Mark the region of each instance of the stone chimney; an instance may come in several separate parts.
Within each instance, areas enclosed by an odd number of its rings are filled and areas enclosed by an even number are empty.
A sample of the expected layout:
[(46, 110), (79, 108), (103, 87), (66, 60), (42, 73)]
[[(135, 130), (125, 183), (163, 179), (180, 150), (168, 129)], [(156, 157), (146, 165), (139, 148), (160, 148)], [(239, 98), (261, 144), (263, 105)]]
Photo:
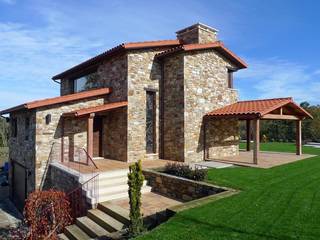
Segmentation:
[(198, 23), (183, 29), (176, 32), (177, 38), (177, 39), (181, 40), (184, 44), (205, 43), (211, 43), (217, 41), (217, 32), (219, 31), (211, 27), (201, 23)]

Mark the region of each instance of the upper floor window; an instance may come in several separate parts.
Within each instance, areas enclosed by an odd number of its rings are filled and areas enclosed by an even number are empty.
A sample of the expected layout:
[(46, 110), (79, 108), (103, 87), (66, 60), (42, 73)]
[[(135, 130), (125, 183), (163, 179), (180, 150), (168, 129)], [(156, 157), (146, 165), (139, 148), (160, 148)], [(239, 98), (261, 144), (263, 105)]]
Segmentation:
[(73, 80), (74, 82), (73, 81), (74, 93), (88, 90), (101, 87), (101, 84), (99, 76), (97, 73), (98, 72), (94, 72)]
[(228, 69), (228, 88), (233, 88), (233, 73), (236, 71), (232, 69)]
[(17, 137), (17, 120), (16, 118), (12, 118), (11, 121), (11, 136), (15, 138)]

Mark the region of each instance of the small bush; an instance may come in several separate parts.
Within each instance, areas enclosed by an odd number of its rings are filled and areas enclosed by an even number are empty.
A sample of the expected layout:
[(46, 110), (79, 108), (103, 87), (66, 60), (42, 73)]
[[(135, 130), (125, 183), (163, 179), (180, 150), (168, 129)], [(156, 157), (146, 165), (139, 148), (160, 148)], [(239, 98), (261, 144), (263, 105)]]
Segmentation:
[(164, 171), (166, 173), (180, 177), (182, 177), (193, 180), (198, 181), (203, 181), (207, 176), (207, 170), (205, 169), (199, 169), (197, 168), (193, 170), (188, 165), (177, 163), (167, 163)]
[(143, 185), (144, 179), (144, 177), (142, 171), (141, 161), (139, 159), (139, 161), (131, 165), (130, 165), (129, 169), (128, 178), (128, 188), (129, 186), (128, 192), (129, 196), (130, 214), (130, 219), (129, 234), (133, 237), (137, 236), (143, 232), (144, 231), (143, 220), (141, 212), (141, 189)]
[(24, 212), (25, 221), (29, 227), (29, 231), (27, 239), (29, 240), (44, 239), (44, 238), (48, 239), (53, 240), (57, 239), (57, 235), (63, 228), (71, 223), (72, 219), (70, 214), (71, 212), (69, 202), (65, 193), (63, 192), (52, 190), (46, 191), (36, 191), (30, 194), (29, 195), (25, 205)]

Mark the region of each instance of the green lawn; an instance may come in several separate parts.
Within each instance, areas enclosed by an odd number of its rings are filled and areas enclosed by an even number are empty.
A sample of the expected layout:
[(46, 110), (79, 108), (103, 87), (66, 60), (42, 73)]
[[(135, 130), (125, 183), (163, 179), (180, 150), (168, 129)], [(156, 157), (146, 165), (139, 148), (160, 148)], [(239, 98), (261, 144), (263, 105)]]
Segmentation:
[[(215, 184), (241, 189), (242, 193), (204, 205), (200, 207), (180, 212), (168, 221), (139, 239), (207, 239), (228, 240), (235, 239), (239, 240), (270, 239), (282, 240), (289, 239), (320, 239), (320, 156), (269, 169), (262, 169), (238, 167), (226, 169), (215, 169), (209, 171), (208, 181)], [(261, 146), (262, 150), (279, 151), (280, 149), (295, 152), (294, 144), (266, 143)], [(320, 155), (320, 149), (310, 148), (303, 148), (305, 153)]]

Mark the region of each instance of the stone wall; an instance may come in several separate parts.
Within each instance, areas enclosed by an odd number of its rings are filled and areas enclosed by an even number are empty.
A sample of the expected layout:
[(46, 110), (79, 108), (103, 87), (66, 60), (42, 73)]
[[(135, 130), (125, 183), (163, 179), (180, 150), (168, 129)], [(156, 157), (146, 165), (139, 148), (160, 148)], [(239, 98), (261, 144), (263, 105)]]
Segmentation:
[[(55, 142), (60, 145), (61, 144), (62, 130), (62, 120), (61, 115), (66, 112), (70, 112), (76, 110), (101, 105), (105, 103), (105, 98), (100, 97), (90, 99), (55, 105), (37, 109), (36, 114), (36, 134), (35, 138), (36, 142), (36, 156), (35, 160), (36, 164), (36, 186), (39, 187), (42, 177), (45, 172), (52, 144)], [(64, 140), (65, 146), (73, 145), (79, 147), (86, 147), (87, 139), (87, 135), (86, 131), (87, 127), (85, 119), (75, 119), (67, 118), (65, 121), (65, 128)], [(46, 125), (46, 116), (51, 113), (51, 122)], [(70, 156), (69, 148), (65, 147), (65, 155)]]
[(183, 42), (185, 44), (191, 44), (198, 43), (202, 44), (207, 43), (211, 43), (217, 41), (216, 31), (214, 31), (200, 24), (195, 24), (195, 25), (191, 27), (181, 31), (177, 32), (177, 38)]
[[(12, 124), (10, 122), (9, 141), (8, 143), (9, 147), (9, 159), (11, 167), (16, 162), (25, 168), (28, 173), (27, 180), (27, 193), (34, 191), (35, 187), (35, 172), (34, 170), (35, 166), (34, 162), (35, 158), (35, 138), (36, 116), (34, 111), (20, 111), (11, 113), (10, 117), (12, 122), (13, 119), (17, 119), (17, 137), (13, 137), (11, 132), (12, 128)], [(10, 195), (12, 197), (12, 176), (12, 170), (9, 173)], [(29, 128), (27, 133), (25, 126), (25, 122), (28, 117), (29, 119)], [(28, 139), (26, 139), (26, 135), (29, 135)], [(24, 179), (21, 179), (22, 182)]]
[(208, 119), (206, 126), (206, 136), (208, 136), (206, 139), (206, 159), (216, 159), (222, 157), (236, 155), (239, 153), (239, 125), (237, 119), (225, 119), (221, 120), (215, 119)]
[(163, 123), (163, 147), (164, 151), (163, 156), (164, 159), (180, 161), (184, 161), (184, 93), (184, 66), (183, 57), (182, 53), (177, 55), (171, 56), (164, 59), (163, 66), (164, 70), (163, 83)]
[[(236, 102), (238, 98), (237, 91), (228, 88), (228, 78), (227, 67), (235, 67), (228, 61), (213, 50), (208, 50), (206, 51), (195, 51), (186, 54), (184, 60), (184, 80), (185, 84), (184, 88), (185, 94), (185, 116), (184, 121), (185, 157), (185, 161), (188, 162), (202, 161), (204, 156), (203, 151), (204, 146), (203, 143), (203, 116), (208, 112)], [(227, 125), (219, 125), (219, 132), (229, 131), (229, 129), (233, 129), (231, 134), (235, 134), (233, 130), (237, 129), (237, 122), (229, 120)], [(223, 155), (235, 155), (235, 141), (230, 143), (228, 148), (227, 144), (223, 147), (224, 151)], [(214, 135), (207, 134), (206, 137), (208, 142), (212, 142), (211, 138), (218, 137)], [(210, 130), (211, 127), (217, 127), (214, 125), (208, 125), (207, 130), (212, 133), (214, 129)], [(213, 154), (213, 151), (218, 150), (217, 148), (212, 148), (210, 152)]]
[(127, 108), (122, 108), (108, 112), (104, 115), (103, 122), (103, 140), (102, 138), (103, 155), (105, 158), (118, 160), (123, 161), (127, 161), (127, 136), (128, 132), (127, 131)]
[(176, 199), (184, 201), (189, 201), (193, 200), (214, 194), (220, 193), (225, 191), (225, 189), (217, 187), (213, 185), (202, 182), (195, 181), (175, 176), (163, 173), (158, 172), (153, 170), (144, 170), (143, 173), (148, 183), (152, 188), (152, 191), (157, 192), (166, 196)]
[[(154, 61), (154, 56), (159, 51), (148, 50), (143, 51), (133, 51), (128, 54), (128, 161), (132, 162), (137, 161), (140, 159), (158, 159), (159, 133), (158, 131), (159, 127), (159, 81), (161, 78), (161, 71), (160, 64), (156, 61)], [(147, 89), (156, 91), (156, 134), (157, 152), (154, 154), (146, 154), (146, 93)]]

